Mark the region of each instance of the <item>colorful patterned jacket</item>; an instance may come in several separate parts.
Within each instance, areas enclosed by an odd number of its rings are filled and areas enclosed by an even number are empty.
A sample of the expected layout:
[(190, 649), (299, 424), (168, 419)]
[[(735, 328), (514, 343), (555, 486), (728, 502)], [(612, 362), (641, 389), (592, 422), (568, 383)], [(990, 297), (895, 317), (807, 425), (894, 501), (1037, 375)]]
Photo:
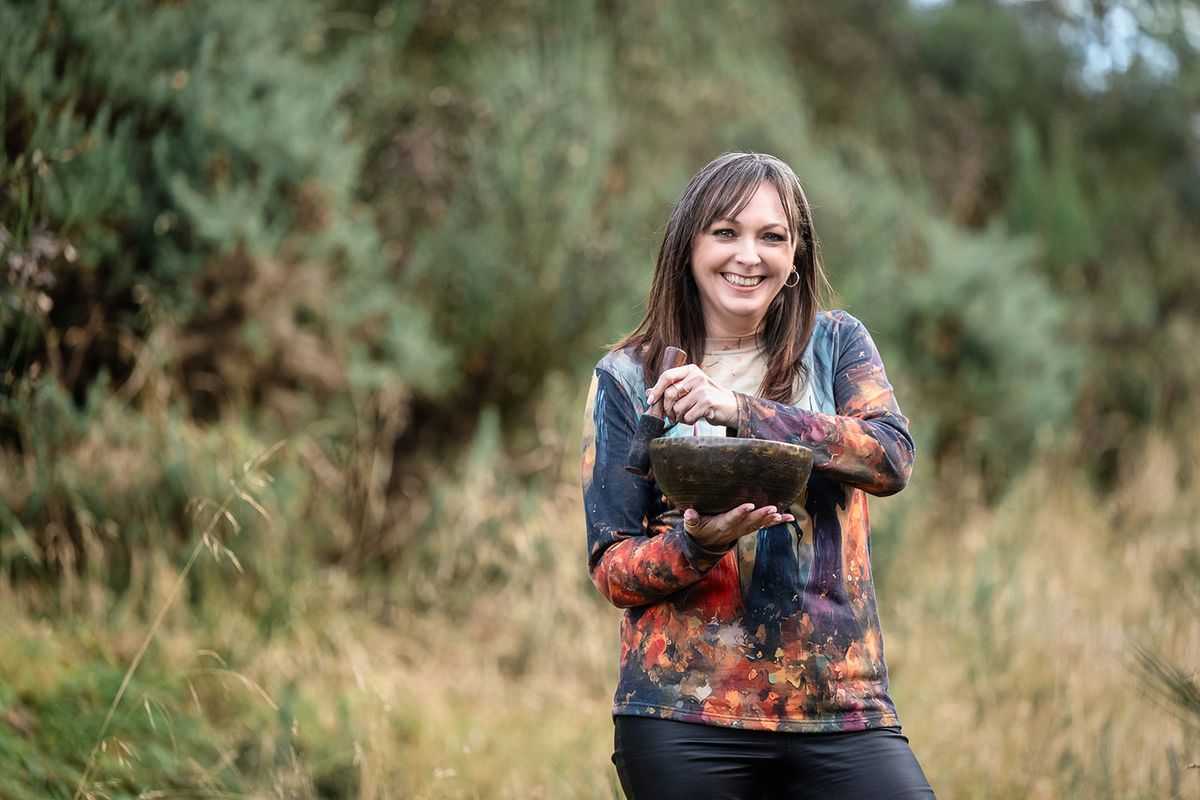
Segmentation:
[[(741, 538), (733, 548), (715, 553), (702, 547), (683, 530), (681, 517), (651, 480), (635, 477), (623, 469), (638, 415), (647, 409), (641, 361), (630, 350), (609, 353), (597, 364), (584, 418), (583, 485), (591, 579), (608, 600), (622, 609), (620, 673), (613, 714), (642, 715), (752, 729), (812, 732), (899, 725), (890, 695), (870, 563), (867, 494), (889, 495), (906, 486), (915, 450), (874, 343), (860, 322), (842, 311), (821, 312), (805, 354), (812, 411), (738, 393), (738, 436), (800, 443), (812, 449), (815, 465), (804, 496), (793, 506), (796, 522), (779, 524)], [(711, 435), (714, 431), (704, 423), (674, 426), (667, 435)]]

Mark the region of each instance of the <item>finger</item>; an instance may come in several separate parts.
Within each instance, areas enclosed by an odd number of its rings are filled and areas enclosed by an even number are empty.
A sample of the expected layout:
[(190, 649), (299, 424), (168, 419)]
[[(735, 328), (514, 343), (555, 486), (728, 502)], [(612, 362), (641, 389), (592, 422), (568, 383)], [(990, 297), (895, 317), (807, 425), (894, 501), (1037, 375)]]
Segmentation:
[(661, 409), (664, 420), (670, 424), (674, 424), (676, 420), (673, 412), (673, 408), (675, 400), (675, 393), (671, 384), (666, 384), (665, 388), (658, 395), (649, 393), (647, 400), (649, 405), (654, 405), (657, 401), (662, 403)]
[(750, 503), (746, 503), (736, 507), (720, 515), (713, 517), (712, 521), (719, 529), (728, 529), (741, 523), (750, 512), (754, 510), (754, 505)]
[(666, 387), (670, 385), (669, 381), (665, 380), (663, 376), (660, 376), (659, 380), (651, 387), (646, 390), (647, 403), (652, 404), (656, 402)]
[(687, 393), (678, 386), (678, 383), (667, 388), (664, 393), (664, 403), (675, 409), (687, 396)]
[(692, 417), (697, 421), (703, 419), (715, 425), (720, 425), (719, 409), (715, 398), (711, 391), (707, 389), (701, 389), (696, 392), (696, 402), (693, 408)]
[(674, 403), (670, 401), (668, 397), (664, 397), (663, 408), (664, 419), (670, 424), (675, 424), (679, 422), (679, 415), (675, 412)]
[(653, 404), (663, 393), (666, 389), (685, 377), (687, 373), (686, 371), (689, 364), (682, 367), (672, 368), (662, 372), (654, 386), (647, 390), (647, 399), (649, 403)]
[(769, 505), (756, 509), (747, 515), (747, 521), (759, 521), (767, 519), (777, 515), (777, 508), (773, 505)]
[(784, 511), (777, 511), (769, 517), (764, 526), (769, 526), (787, 523), (795, 521), (795, 517), (791, 514)]
[(754, 526), (760, 528), (782, 523), (782, 516), (778, 511), (775, 506), (766, 506), (755, 511), (746, 518), (745, 524)]
[(673, 410), (677, 418), (688, 424), (692, 424), (704, 417), (704, 409), (708, 404), (698, 393), (694, 395), (690, 394), (686, 395), (674, 404)]
[(693, 383), (699, 378), (705, 375), (696, 363), (690, 363), (668, 370), (663, 374), (668, 374), (672, 382), (676, 383), (685, 382)]

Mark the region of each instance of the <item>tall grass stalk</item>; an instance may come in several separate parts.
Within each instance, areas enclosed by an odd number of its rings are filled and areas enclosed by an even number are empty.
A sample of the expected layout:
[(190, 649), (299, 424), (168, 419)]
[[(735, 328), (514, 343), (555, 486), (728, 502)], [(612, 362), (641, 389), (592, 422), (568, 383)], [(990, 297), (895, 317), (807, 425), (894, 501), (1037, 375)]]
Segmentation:
[(236, 533), (240, 528), (231, 511), (232, 503), (238, 499), (245, 501), (266, 518), (270, 515), (247, 491), (247, 484), (262, 486), (270, 480), (269, 476), (259, 472), (260, 467), (286, 443), (279, 441), (242, 465), (242, 472), (236, 479), (230, 478), (230, 490), (215, 508), (208, 522), (157, 613), (125, 673), (109, 707), (73, 795), (73, 800), (92, 795), (85, 789), (117, 709), (125, 695), (130, 683), (169, 611), (177, 598), (187, 578), (203, 551), (207, 549), (218, 559), (224, 554), (241, 572), (241, 567), (235, 556), (222, 545), (215, 535), (217, 527), (222, 520), (228, 521)]

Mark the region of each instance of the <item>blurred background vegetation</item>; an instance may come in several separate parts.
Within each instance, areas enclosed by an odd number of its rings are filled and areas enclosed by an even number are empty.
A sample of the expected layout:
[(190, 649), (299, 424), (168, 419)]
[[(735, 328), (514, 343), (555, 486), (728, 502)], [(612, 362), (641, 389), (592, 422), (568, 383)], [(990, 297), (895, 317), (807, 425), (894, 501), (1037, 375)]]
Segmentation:
[(724, 149), (770, 151), (794, 165), (809, 190), (836, 299), (873, 331), (919, 444), (918, 469), (907, 492), (875, 505), (874, 557), (894, 690), (913, 746), (942, 797), (1200, 797), (1200, 583), (1200, 407), (1200, 7), (1192, 0), (875, 3), (538, 0), (0, 1), (0, 525), (0, 797), (618, 797), (609, 757), (618, 614), (589, 587), (578, 485), (579, 415), (592, 364), (639, 316), (663, 223), (687, 177)]

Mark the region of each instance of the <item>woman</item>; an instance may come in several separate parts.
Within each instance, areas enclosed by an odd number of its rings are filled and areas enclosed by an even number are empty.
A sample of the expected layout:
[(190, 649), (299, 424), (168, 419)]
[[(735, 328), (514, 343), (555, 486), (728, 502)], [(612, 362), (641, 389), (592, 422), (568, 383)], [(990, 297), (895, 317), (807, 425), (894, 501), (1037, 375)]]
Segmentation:
[[(693, 177), (672, 212), (657, 261), (645, 319), (596, 366), (586, 414), (583, 479), (590, 575), (605, 597), (624, 610), (620, 675), (615, 701), (615, 765), (629, 798), (783, 797), (787, 798), (932, 797), (932, 792), (906, 741), (890, 698), (869, 560), (867, 494), (888, 495), (903, 489), (911, 472), (914, 446), (873, 343), (863, 325), (843, 311), (818, 312), (818, 293), (824, 284), (808, 202), (792, 169), (767, 155), (731, 153), (718, 157)], [(795, 442), (813, 449), (814, 468), (804, 496), (790, 508), (742, 506), (711, 518), (672, 509), (654, 482), (623, 470), (638, 415), (662, 397), (671, 436), (727, 435)], [(668, 345), (682, 347), (696, 362), (656, 373)]]

